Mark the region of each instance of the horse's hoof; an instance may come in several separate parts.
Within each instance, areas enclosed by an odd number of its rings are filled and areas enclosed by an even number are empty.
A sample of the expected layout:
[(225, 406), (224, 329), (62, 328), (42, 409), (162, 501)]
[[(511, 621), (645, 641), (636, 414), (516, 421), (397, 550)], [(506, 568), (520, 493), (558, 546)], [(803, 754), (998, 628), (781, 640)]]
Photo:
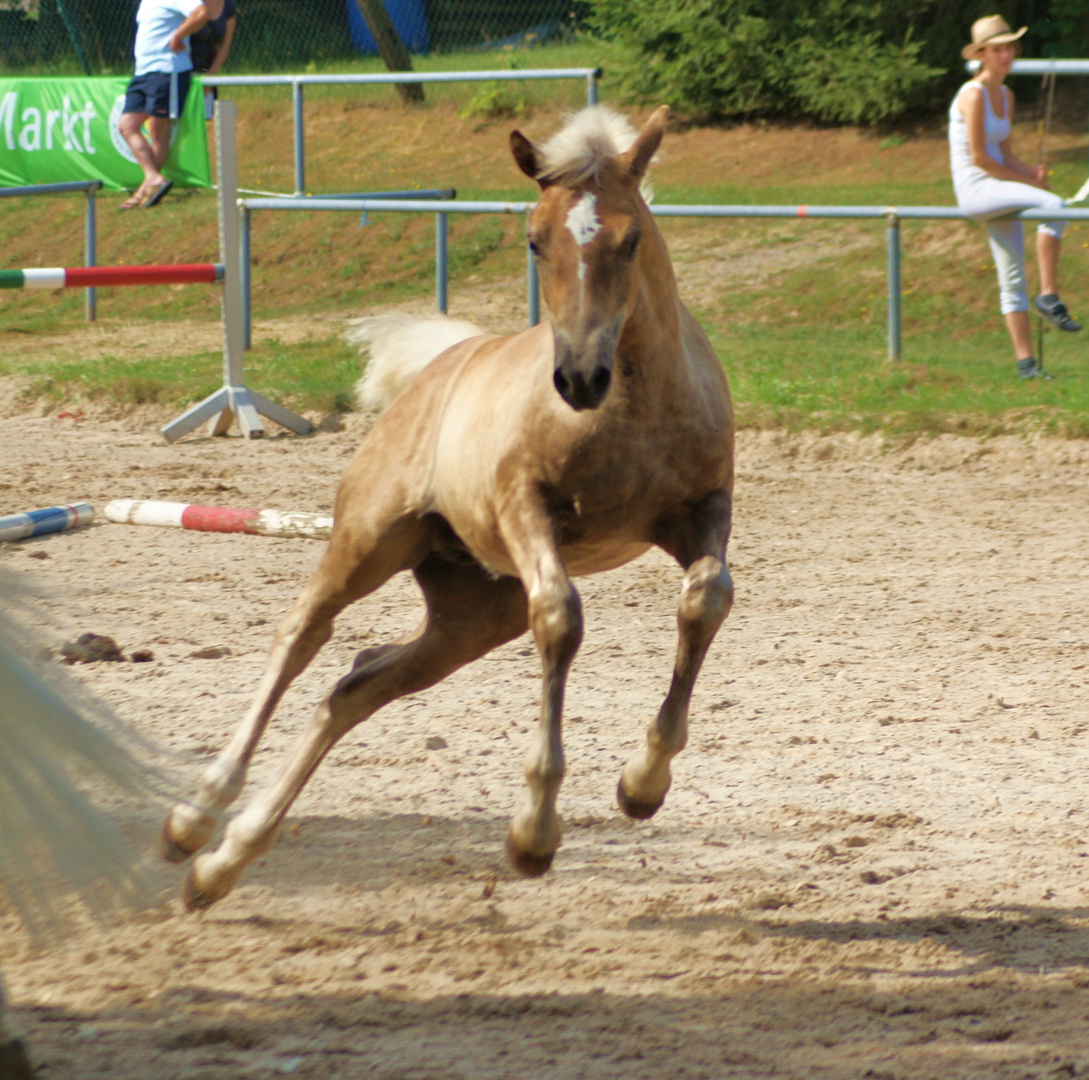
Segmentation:
[(617, 785), (617, 800), (620, 808), (626, 816), (638, 820), (646, 820), (652, 818), (658, 811), (664, 803), (664, 797), (653, 803), (644, 802), (630, 798), (625, 791), (622, 780)]
[(159, 851), (162, 858), (169, 862), (177, 864), (187, 861), (197, 850), (188, 850), (176, 842), (170, 834), (170, 822), (169, 817), (160, 831), (159, 844)]
[(194, 872), (192, 867), (183, 881), (181, 888), (181, 898), (188, 912), (195, 912), (207, 909), (217, 902), (221, 897), (198, 889), (194, 879)]
[(550, 869), (554, 856), (554, 851), (540, 856), (522, 850), (516, 844), (512, 835), (508, 834), (506, 845), (507, 856), (515, 870), (524, 877), (541, 877)]

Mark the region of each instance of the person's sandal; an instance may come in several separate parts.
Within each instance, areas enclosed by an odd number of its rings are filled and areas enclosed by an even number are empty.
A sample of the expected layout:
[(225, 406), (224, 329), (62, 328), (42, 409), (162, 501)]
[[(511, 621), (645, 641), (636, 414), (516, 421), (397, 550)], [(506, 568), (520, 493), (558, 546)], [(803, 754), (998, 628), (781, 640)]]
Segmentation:
[(144, 198), (139, 188), (136, 191), (130, 194), (129, 198), (119, 205), (119, 210), (128, 210), (140, 208), (143, 204)]
[(1060, 329), (1069, 332), (1080, 331), (1081, 324), (1072, 319), (1065, 305), (1056, 294), (1039, 295), (1034, 303), (1038, 311), (1043, 317)]
[(165, 180), (160, 184), (155, 186), (142, 204), (143, 208), (150, 208), (159, 204), (164, 196), (172, 189), (174, 183), (170, 180)]

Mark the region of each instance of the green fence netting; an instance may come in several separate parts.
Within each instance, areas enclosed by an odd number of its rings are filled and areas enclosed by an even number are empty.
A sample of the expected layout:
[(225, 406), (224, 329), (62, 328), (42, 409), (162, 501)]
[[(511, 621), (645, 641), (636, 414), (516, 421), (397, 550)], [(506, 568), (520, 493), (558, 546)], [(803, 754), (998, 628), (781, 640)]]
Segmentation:
[[(60, 70), (96, 75), (124, 73), (131, 64), (137, 0), (0, 0), (0, 72), (42, 74)], [(569, 38), (585, 14), (584, 0), (384, 0), (395, 27), (412, 52), (427, 53), (496, 48)], [(373, 44), (353, 0), (238, 0), (238, 23), (229, 65), (232, 72), (300, 70), (308, 64), (346, 61), (373, 52)]]

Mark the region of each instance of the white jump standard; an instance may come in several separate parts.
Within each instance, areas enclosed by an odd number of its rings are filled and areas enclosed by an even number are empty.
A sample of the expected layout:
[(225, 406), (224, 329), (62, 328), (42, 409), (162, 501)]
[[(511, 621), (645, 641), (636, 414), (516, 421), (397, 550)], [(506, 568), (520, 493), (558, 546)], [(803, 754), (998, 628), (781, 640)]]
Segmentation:
[(215, 132), (217, 165), (220, 260), (223, 266), (222, 312), (223, 316), (223, 386), (209, 397), (191, 408), (161, 429), (164, 438), (172, 443), (204, 422), (209, 420), (209, 434), (224, 435), (235, 419), (243, 436), (249, 438), (264, 435), (261, 415), (300, 435), (310, 434), (311, 425), (306, 419), (245, 387), (243, 371), (244, 334), (239, 262), (240, 237), (235, 132), (236, 106), (234, 102), (222, 101), (215, 105)]

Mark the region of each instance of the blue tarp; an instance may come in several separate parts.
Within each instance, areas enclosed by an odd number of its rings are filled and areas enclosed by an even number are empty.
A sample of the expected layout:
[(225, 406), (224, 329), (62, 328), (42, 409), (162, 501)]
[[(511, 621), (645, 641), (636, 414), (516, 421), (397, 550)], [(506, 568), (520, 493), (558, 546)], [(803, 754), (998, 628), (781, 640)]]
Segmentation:
[[(408, 50), (414, 53), (427, 53), (429, 46), (428, 32), (423, 0), (383, 0), (397, 33)], [(377, 54), (377, 46), (354, 0), (346, 0), (350, 38), (354, 46), (362, 53)]]

